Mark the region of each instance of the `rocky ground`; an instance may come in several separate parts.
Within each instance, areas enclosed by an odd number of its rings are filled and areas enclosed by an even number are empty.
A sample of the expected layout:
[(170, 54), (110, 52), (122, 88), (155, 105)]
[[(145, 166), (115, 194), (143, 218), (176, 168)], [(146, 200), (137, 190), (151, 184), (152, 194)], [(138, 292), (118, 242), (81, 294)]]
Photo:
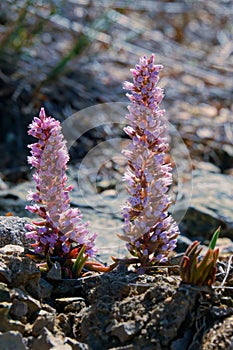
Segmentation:
[[(35, 262), (28, 257), (25, 250), (31, 244), (25, 237), (25, 225), (30, 219), (10, 216), (0, 218), (0, 296), (0, 349), (36, 349), (138, 349), (170, 349), (174, 350), (185, 349), (232, 349), (233, 343), (233, 304), (232, 291), (233, 285), (232, 244), (230, 239), (221, 238), (218, 243), (220, 254), (216, 279), (213, 288), (199, 287), (182, 284), (179, 275), (179, 261), (182, 254), (174, 255), (167, 266), (161, 267), (146, 275), (138, 275), (132, 268), (128, 270), (124, 265), (120, 265), (112, 272), (103, 274), (91, 273), (85, 277), (77, 279), (62, 279), (59, 265), (55, 264), (47, 274), (41, 273)], [(189, 238), (181, 237), (178, 245), (181, 251), (189, 242)], [(99, 258), (103, 261), (106, 256), (100, 252)]]
[(1, 301), (0, 312), (0, 349), (68, 349), (170, 349), (174, 350), (185, 349), (232, 349), (233, 341), (232, 323), (233, 319), (233, 301), (230, 289), (233, 285), (233, 268), (229, 268), (228, 259), (221, 258), (218, 264), (218, 273), (214, 289), (202, 288), (181, 284), (177, 265), (157, 269), (153, 274), (140, 276), (121, 265), (111, 273), (101, 274), (95, 274), (75, 280), (62, 280), (57, 270), (42, 276), (34, 262), (24, 255), (24, 247), (15, 245), (7, 245), (0, 249), (0, 297)]

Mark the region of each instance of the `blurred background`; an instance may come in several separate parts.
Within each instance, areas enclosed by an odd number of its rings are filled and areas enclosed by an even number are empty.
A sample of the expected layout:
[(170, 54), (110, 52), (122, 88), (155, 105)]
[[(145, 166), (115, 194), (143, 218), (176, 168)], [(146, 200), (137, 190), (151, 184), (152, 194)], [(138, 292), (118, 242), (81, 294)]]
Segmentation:
[[(28, 168), (25, 161), (29, 151), (26, 146), (31, 141), (27, 135), (27, 128), (33, 117), (38, 114), (41, 106), (45, 107), (46, 113), (62, 121), (74, 113), (84, 108), (98, 103), (127, 101), (122, 86), (123, 80), (131, 80), (130, 68), (135, 65), (140, 55), (155, 53), (157, 62), (164, 65), (160, 86), (164, 87), (166, 95), (163, 104), (170, 121), (178, 130), (189, 150), (194, 167), (206, 162), (216, 165), (222, 173), (233, 174), (233, 104), (232, 100), (233, 62), (233, 5), (231, 0), (140, 1), (110, 0), (58, 0), (42, 1), (4, 0), (0, 6), (0, 107), (1, 111), (0, 124), (0, 172), (3, 180), (17, 182), (27, 177)], [(88, 132), (71, 156), (77, 160), (85, 154), (94, 142), (107, 138), (108, 131), (104, 127)]]

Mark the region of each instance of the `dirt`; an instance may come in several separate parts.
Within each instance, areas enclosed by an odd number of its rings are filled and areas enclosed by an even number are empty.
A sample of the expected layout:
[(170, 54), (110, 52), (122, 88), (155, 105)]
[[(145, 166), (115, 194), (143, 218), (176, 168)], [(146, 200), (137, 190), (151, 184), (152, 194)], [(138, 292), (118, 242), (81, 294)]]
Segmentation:
[[(173, 350), (220, 349), (232, 349), (233, 343), (233, 331), (231, 326), (233, 318), (233, 301), (231, 289), (233, 282), (233, 272), (231, 267), (223, 284), (223, 279), (226, 274), (228, 259), (220, 259), (216, 281), (213, 288), (201, 287), (183, 284), (180, 279), (177, 265), (158, 268), (149, 274), (145, 275), (139, 275), (131, 269), (127, 269), (124, 265), (120, 265), (110, 273), (100, 274), (96, 273), (76, 280), (57, 280), (48, 275), (38, 275), (35, 264), (22, 252), (23, 247), (13, 246), (5, 246), (0, 253), (0, 297), (1, 301), (0, 316), (1, 320), (0, 349), (5, 349), (6, 333), (12, 337), (21, 334), (17, 341), (23, 344), (23, 349), (106, 349), (169, 349)], [(4, 273), (8, 267), (8, 274)], [(217, 288), (222, 283), (222, 288)]]
[[(232, 315), (233, 309), (229, 310), (227, 305), (220, 303), (220, 297), (215, 295), (212, 291), (202, 290), (194, 286), (182, 285), (179, 276), (169, 273), (169, 269), (162, 269), (152, 275), (139, 277), (134, 273), (121, 272), (117, 271), (110, 274), (101, 276), (101, 282), (88, 297), (89, 307), (83, 314), (80, 324), (75, 327), (76, 334), (80, 334), (80, 339), (88, 344), (91, 349), (109, 349), (124, 346), (125, 349), (190, 349), (209, 348), (212, 341), (211, 332), (213, 325), (220, 327), (221, 319), (217, 317), (217, 309), (225, 310), (227, 315), (225, 321), (229, 322), (228, 317)], [(225, 346), (231, 342), (233, 333), (222, 327), (222, 337), (225, 341)], [(207, 331), (209, 336), (203, 341), (203, 336)]]

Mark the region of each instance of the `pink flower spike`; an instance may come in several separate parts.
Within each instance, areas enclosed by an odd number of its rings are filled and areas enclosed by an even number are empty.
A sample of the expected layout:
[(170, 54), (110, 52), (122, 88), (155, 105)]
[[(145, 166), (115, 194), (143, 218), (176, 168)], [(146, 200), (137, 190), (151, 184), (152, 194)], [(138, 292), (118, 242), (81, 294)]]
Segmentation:
[(72, 190), (72, 186), (68, 186), (66, 172), (69, 157), (66, 145), (61, 129), (60, 122), (51, 117), (46, 116), (44, 108), (40, 109), (39, 118), (35, 117), (29, 128), (28, 133), (39, 140), (35, 143), (29, 146), (31, 154), (27, 161), (36, 169), (33, 177), (36, 183), (36, 191), (29, 191), (28, 200), (34, 202), (26, 207), (29, 211), (43, 218), (44, 222), (27, 226), (30, 230), (27, 237), (32, 237), (36, 240), (34, 245), (37, 252), (46, 253), (50, 252), (52, 255), (55, 250), (55, 254), (64, 257), (64, 254), (68, 254), (72, 248), (72, 244), (83, 246), (94, 255), (94, 238), (89, 233), (87, 228), (88, 224), (82, 222), (82, 216), (80, 212), (77, 208), (70, 208), (69, 192)]
[(129, 113), (126, 117), (129, 124), (124, 130), (131, 140), (127, 149), (123, 151), (128, 160), (128, 168), (123, 177), (126, 182), (127, 191), (130, 195), (122, 211), (124, 222), (124, 234), (119, 237), (128, 243), (126, 246), (133, 255), (138, 257), (142, 267), (162, 263), (166, 261), (169, 254), (176, 246), (176, 239), (179, 233), (178, 227), (171, 216), (168, 212), (168, 208), (170, 204), (170, 200), (167, 194), (169, 186), (172, 181), (172, 177), (170, 164), (165, 164), (165, 158), (169, 148), (166, 135), (166, 121), (164, 117), (165, 111), (160, 109), (159, 105), (162, 100), (164, 95), (162, 89), (156, 86), (159, 80), (159, 73), (163, 66), (154, 64), (155, 58), (153, 54), (151, 57), (144, 56), (139, 59), (139, 63), (131, 70), (133, 77), (133, 83), (125, 82), (123, 87), (131, 92), (126, 94), (132, 104), (128, 107)]

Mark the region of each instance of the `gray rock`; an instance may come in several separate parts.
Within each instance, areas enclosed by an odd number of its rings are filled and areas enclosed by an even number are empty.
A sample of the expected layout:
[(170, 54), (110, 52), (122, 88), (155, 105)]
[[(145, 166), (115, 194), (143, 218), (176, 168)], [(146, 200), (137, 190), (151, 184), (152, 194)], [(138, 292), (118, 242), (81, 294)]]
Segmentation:
[(29, 223), (29, 220), (15, 216), (11, 216), (7, 217), (3, 216), (0, 216), (0, 247), (4, 247), (6, 245), (10, 244), (17, 245), (25, 247), (29, 247), (32, 242), (32, 240), (27, 238), (26, 237), (25, 235), (27, 231), (24, 224)]
[(29, 203), (26, 199), (27, 194), (29, 189), (34, 187), (34, 184), (31, 182), (23, 182), (11, 188), (1, 191), (0, 192), (0, 215), (4, 215), (8, 212), (13, 212), (13, 214), (22, 217), (32, 216), (29, 211), (25, 209), (25, 206)]
[(90, 349), (88, 345), (80, 342), (74, 339), (67, 337), (65, 339), (65, 344), (67, 344), (71, 346), (72, 348), (72, 350), (88, 350)]
[(61, 313), (60, 312), (57, 316), (56, 321), (56, 325), (59, 330), (64, 334), (67, 335), (71, 335), (72, 333), (72, 326), (75, 321), (73, 315)]
[(179, 338), (173, 342), (172, 342), (171, 346), (171, 350), (177, 350), (184, 349), (188, 349), (190, 342), (192, 341), (193, 335), (190, 329), (183, 334), (182, 338)]
[(85, 301), (85, 299), (81, 297), (69, 297), (65, 298), (57, 298), (56, 300), (56, 304), (66, 312), (74, 312), (78, 313), (80, 310), (86, 306)]
[(13, 288), (11, 292), (11, 298), (13, 301), (14, 302), (16, 300), (24, 303), (27, 305), (27, 309), (28, 309), (27, 315), (29, 318), (41, 309), (41, 305), (39, 301), (35, 299), (24, 290), (20, 288)]
[(231, 317), (226, 318), (222, 321), (216, 322), (214, 326), (204, 334), (203, 344), (200, 349), (201, 350), (216, 349), (224, 349), (229, 350), (233, 349), (233, 330), (232, 326), (233, 322), (233, 315), (229, 316)]
[(181, 201), (180, 203), (176, 204), (176, 208), (173, 214), (174, 218), (178, 216), (187, 209), (188, 209), (185, 216), (180, 224), (181, 232), (188, 236), (199, 238), (197, 237), (210, 239), (218, 226), (222, 226), (221, 233), (221, 237), (225, 236), (233, 239), (233, 213), (232, 209), (233, 199), (233, 177), (227, 175), (201, 172), (196, 171), (193, 180), (193, 189), (191, 202), (188, 208), (184, 207), (185, 203)]
[(48, 279), (53, 280), (60, 280), (62, 277), (61, 264), (60, 266), (59, 262), (55, 262), (52, 267), (48, 272), (46, 276)]
[(8, 186), (2, 179), (0, 175), (0, 191), (7, 190), (8, 188)]
[(35, 337), (42, 334), (43, 329), (46, 327), (46, 329), (50, 331), (54, 331), (55, 323), (55, 314), (42, 310), (40, 310), (39, 314), (34, 323), (32, 327), (32, 335)]
[(16, 253), (19, 254), (23, 253), (24, 251), (24, 247), (17, 245), (12, 244), (8, 244), (8, 245), (3, 246), (5, 247), (0, 248), (0, 253), (3, 254), (11, 255)]
[(0, 307), (0, 321), (1, 319), (0, 326), (0, 332), (6, 332), (12, 330), (18, 331), (21, 333), (23, 333), (25, 326), (20, 322), (16, 320), (12, 320), (9, 315), (9, 312), (12, 304), (7, 302), (1, 302)]
[(135, 321), (129, 321), (127, 322), (118, 324), (113, 326), (111, 330), (111, 335), (116, 336), (120, 341), (122, 343), (131, 339), (138, 330), (138, 328), (136, 325)]
[(20, 301), (16, 299), (14, 299), (12, 305), (10, 309), (10, 315), (17, 319), (20, 319), (25, 316), (28, 312), (28, 306), (26, 302)]
[(30, 288), (31, 293), (33, 289), (33, 294), (35, 294), (34, 290), (38, 287), (39, 280), (40, 276), (40, 273), (35, 263), (30, 259), (26, 257), (19, 257), (17, 258), (13, 258), (12, 261), (11, 265), (12, 277), (12, 285), (13, 287), (17, 287), (23, 285), (27, 288)]
[(53, 287), (50, 283), (45, 280), (46, 279), (41, 278), (39, 282), (40, 290), (40, 299), (49, 298), (51, 295), (53, 288)]
[(47, 350), (51, 349), (56, 350), (72, 350), (72, 347), (68, 344), (66, 343), (65, 345), (64, 339), (60, 336), (55, 336), (46, 328), (45, 327), (42, 331), (42, 333), (34, 342), (32, 348), (34, 350)]
[(193, 241), (189, 239), (189, 238), (182, 235), (179, 235), (177, 239), (177, 246), (175, 250), (176, 252), (180, 253), (185, 252), (188, 247), (192, 242)]
[(0, 256), (0, 281), (8, 284), (11, 283), (12, 279), (12, 274), (10, 268), (4, 263), (4, 259), (2, 260)]
[(86, 306), (85, 302), (79, 301), (75, 301), (77, 302), (74, 302), (68, 305), (64, 308), (64, 312), (70, 312), (77, 313)]
[(217, 166), (212, 163), (200, 161), (195, 161), (195, 160), (192, 162), (196, 170), (197, 168), (200, 173), (200, 171), (210, 173), (219, 173), (222, 171)]
[(53, 294), (58, 297), (60, 296), (64, 297), (65, 296), (74, 297), (72, 296), (80, 295), (80, 291), (85, 292), (89, 291), (97, 285), (98, 285), (101, 279), (100, 275), (97, 273), (92, 275), (77, 279), (63, 279), (58, 282), (60, 283), (54, 283), (53, 290)]
[[(24, 286), (27, 291), (34, 297), (38, 297), (40, 294), (40, 287), (39, 282), (41, 274), (36, 265), (30, 258), (22, 256), (18, 256), (20, 255), (16, 253), (14, 255), (0, 254), (0, 281), (2, 281), (10, 284), (11, 287), (19, 287)], [(6, 281), (3, 280), (4, 277)]]
[(20, 332), (16, 331), (9, 331), (0, 335), (0, 350), (26, 350), (26, 347), (23, 341), (23, 338)]
[(0, 283), (0, 302), (6, 301), (6, 302), (10, 301), (10, 291), (5, 283)]
[(226, 255), (233, 254), (233, 241), (228, 238), (224, 237), (224, 238), (219, 237), (217, 243), (216, 247), (218, 247), (220, 252), (220, 256), (221, 254), (223, 255), (228, 254)]

